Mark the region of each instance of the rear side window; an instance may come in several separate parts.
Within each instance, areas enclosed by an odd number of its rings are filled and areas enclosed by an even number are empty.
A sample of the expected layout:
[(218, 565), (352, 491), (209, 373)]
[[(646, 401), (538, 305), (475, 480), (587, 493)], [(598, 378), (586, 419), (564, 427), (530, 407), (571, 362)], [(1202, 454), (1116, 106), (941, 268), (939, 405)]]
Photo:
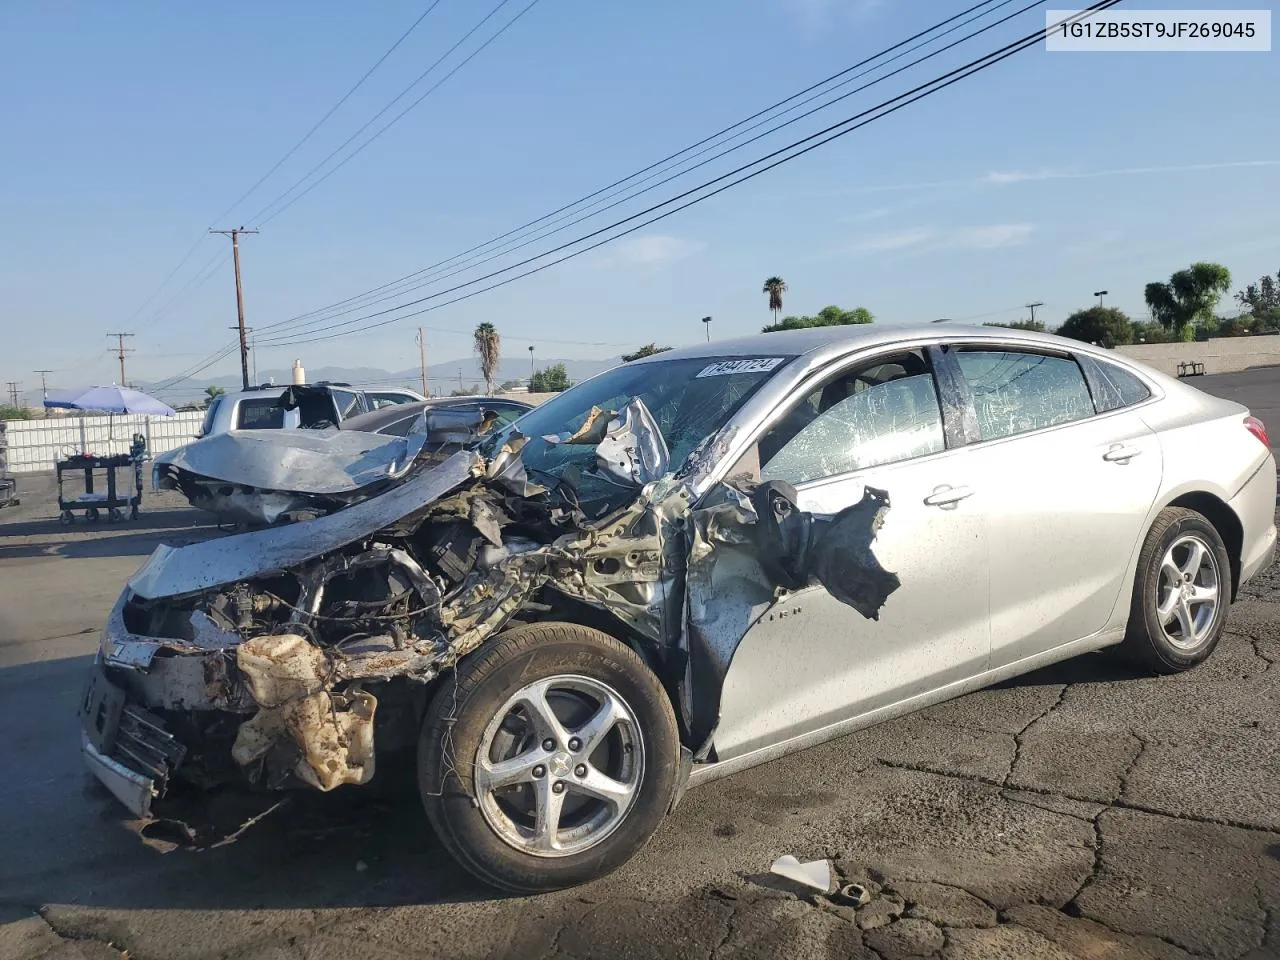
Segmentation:
[(244, 399), (238, 404), (236, 424), (237, 429), (283, 429), (285, 413), (277, 398)]
[(359, 404), (359, 395), (348, 391), (334, 389), (331, 393), (337, 408), (339, 421), (363, 412)]
[(1150, 390), (1142, 380), (1127, 370), (1115, 364), (1089, 357), (1096, 371), (1099, 388), (1096, 400), (1099, 412), (1104, 412), (1129, 406), (1142, 402), (1151, 396)]
[(972, 393), (980, 440), (992, 440), (1087, 418), (1096, 412), (1082, 369), (1071, 358), (1022, 352), (961, 349), (956, 355), (959, 367)]

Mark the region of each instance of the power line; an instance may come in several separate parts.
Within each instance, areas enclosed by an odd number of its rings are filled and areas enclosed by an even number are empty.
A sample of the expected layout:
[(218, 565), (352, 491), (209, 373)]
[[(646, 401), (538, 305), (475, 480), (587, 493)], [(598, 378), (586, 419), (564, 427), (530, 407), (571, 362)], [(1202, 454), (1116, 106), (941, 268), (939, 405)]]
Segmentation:
[[(287, 331), (288, 336), (297, 336), (334, 328), (338, 325), (317, 326), (327, 319), (345, 315), (359, 309), (392, 299), (400, 294), (423, 288), (464, 273), (469, 269), (494, 261), (504, 255), (529, 246), (537, 241), (561, 232), (593, 218), (634, 198), (666, 184), (729, 154), (741, 149), (780, 130), (812, 115), (876, 84), (893, 77), (1003, 24), (1039, 5), (1044, 0), (1034, 0), (1020, 9), (961, 38), (865, 84), (838, 96), (815, 108), (782, 123), (737, 145), (724, 150), (710, 158), (669, 176), (647, 187), (635, 191), (628, 196), (609, 204), (595, 213), (581, 216), (555, 229), (549, 230), (497, 253), (478, 259), (472, 258), (469, 265), (464, 264), (446, 273), (404, 287), (395, 294), (368, 302), (364, 305), (330, 313), (328, 317), (317, 317), (310, 322), (298, 324)], [(515, 264), (505, 269), (515, 269), (541, 257), (549, 255), (586, 238), (578, 240)], [(365, 319), (402, 309), (406, 303), (360, 318)], [(931, 40), (910, 48), (892, 59), (896, 59), (932, 42)], [(670, 203), (705, 187), (705, 184), (665, 202)], [(658, 207), (650, 207), (635, 216), (643, 216)], [(725, 175), (730, 176), (753, 164), (748, 164)], [(497, 274), (489, 274), (473, 282), (479, 282)], [(952, 30), (968, 24), (969, 20), (956, 26)], [(611, 229), (619, 224), (614, 224), (602, 229)], [(1006, 0), (998, 5), (1003, 6), (1012, 0)], [(411, 301), (409, 305), (423, 301)], [(588, 233), (588, 238), (595, 235)], [(854, 77), (863, 76), (865, 72)], [(752, 163), (764, 162), (760, 160)]]
[(516, 16), (411, 104), (360, 146), (317, 180), (273, 212), (269, 212), (316, 173), (404, 97), (504, 7), (511, 0), (500, 1), (469, 31), (369, 120), (302, 177), (248, 220), (262, 225), (282, 213), (357, 155), (409, 112), (502, 34), (539, 1), (534, 0)]
[[(599, 197), (603, 199), (616, 195), (615, 189), (634, 180), (655, 169), (667, 168), (671, 161), (675, 160), (721, 138), (731, 132), (773, 112), (778, 109), (842, 78), (857, 70), (882, 58), (900, 48), (907, 46), (924, 37), (984, 7), (990, 6), (996, 0), (983, 0), (978, 3), (945, 20), (939, 22), (836, 73), (806, 88), (708, 136), (635, 172), (570, 203), (564, 205), (536, 219), (512, 229), (489, 240), (465, 250), (460, 253), (397, 279), (383, 284), (344, 300), (262, 327), (261, 331), (277, 328), (298, 320), (303, 320), (322, 314), (337, 316), (352, 311), (333, 312), (335, 308), (345, 306), (356, 301), (365, 301), (368, 297), (440, 268), (513, 237), (517, 239), (527, 235), (526, 231), (571, 210)], [(930, 43), (978, 18), (976, 17), (953, 26), (925, 43)], [(1004, 6), (1014, 0), (1001, 0), (994, 9)], [(898, 56), (904, 55), (925, 44), (918, 44)], [(810, 103), (816, 96), (801, 102)], [(794, 111), (801, 104), (789, 108)], [(857, 77), (846, 79), (845, 83)], [(362, 309), (360, 305), (352, 309)], [(682, 172), (687, 173), (696, 167)], [(652, 189), (662, 184), (655, 184)], [(369, 306), (368, 301), (362, 306)], [(397, 292), (407, 292), (405, 289)], [(748, 130), (756, 128), (750, 126)], [(748, 145), (743, 143), (739, 147)], [(694, 154), (695, 157), (702, 154)]]
[[(640, 212), (523, 261), (413, 301), (348, 322), (319, 328), (316, 333), (403, 310), (510, 272), (629, 223), (724, 181), (731, 180), (712, 191), (579, 250), (499, 282), (437, 305), (361, 327), (368, 330), (447, 306), (557, 265), (643, 228), (749, 180), (954, 84), (1038, 43), (1058, 23), (1033, 33), (852, 116)], [(1121, 0), (1103, 0), (1060, 22), (1069, 22), (1115, 5)], [(282, 344), (326, 340), (345, 335), (345, 333), (276, 342)], [(729, 179), (767, 161), (772, 162), (735, 180)]]
[[(302, 138), (226, 210), (214, 220), (221, 220), (254, 192), (308, 141), (329, 119), (369, 78), (439, 4), (440, 0), (434, 0), (424, 11), (333, 106), (314, 124)], [(202, 234), (156, 288), (126, 320), (126, 325), (140, 315), (189, 261), (207, 235)]]
[(180, 302), (208, 282), (217, 272), (220, 267), (230, 258), (230, 254), (223, 251), (216, 251), (213, 256), (201, 266), (185, 285), (151, 315), (147, 320), (137, 327), (137, 331), (145, 331), (162, 319)]
[(251, 195), (307, 142), (350, 98), (408, 37), (439, 4), (442, 0), (434, 0), (340, 99), (265, 173), (224, 211), (213, 220), (223, 220)]

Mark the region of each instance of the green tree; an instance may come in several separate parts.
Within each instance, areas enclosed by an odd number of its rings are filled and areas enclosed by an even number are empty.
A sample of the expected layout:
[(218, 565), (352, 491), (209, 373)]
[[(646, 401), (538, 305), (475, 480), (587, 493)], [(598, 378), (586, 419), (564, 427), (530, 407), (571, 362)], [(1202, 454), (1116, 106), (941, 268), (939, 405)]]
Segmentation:
[(492, 323), (483, 322), (476, 327), (473, 338), (474, 349), (479, 359), (482, 374), (486, 382), (486, 389), (489, 394), (494, 393), (494, 379), (500, 360), (500, 335)]
[(1043, 322), (1032, 320), (1017, 320), (1008, 322), (989, 322), (984, 324), (984, 326), (1005, 328), (1035, 332), (1045, 332), (1046, 328)]
[(569, 388), (571, 383), (563, 363), (558, 363), (543, 370), (536, 371), (530, 379), (529, 389), (531, 393), (547, 393), (560, 392)]
[(1280, 330), (1280, 271), (1276, 272), (1275, 278), (1263, 276), (1255, 283), (1250, 284), (1242, 291), (1236, 293), (1235, 298), (1239, 304), (1249, 312), (1255, 322), (1251, 325), (1253, 332), (1265, 333)]
[(1163, 343), (1176, 342), (1177, 338), (1175, 334), (1167, 330), (1158, 323), (1145, 321), (1134, 321), (1132, 324), (1131, 343)]
[(634, 352), (629, 354), (622, 354), (621, 359), (624, 363), (661, 353), (673, 349), (669, 346), (658, 346), (651, 342), (641, 347)]
[(778, 316), (783, 308), (783, 294), (788, 291), (787, 285), (781, 277), (771, 276), (764, 283), (762, 291), (768, 298), (768, 306), (773, 315), (775, 324), (777, 323)]
[(1109, 348), (1130, 343), (1132, 339), (1133, 325), (1129, 317), (1117, 308), (1095, 306), (1072, 313), (1057, 331), (1059, 335)]
[(1193, 340), (1196, 326), (1210, 321), (1220, 297), (1231, 287), (1230, 271), (1224, 266), (1209, 262), (1195, 262), (1188, 268), (1174, 272), (1167, 283), (1158, 282), (1146, 284), (1145, 300), (1155, 320), (1167, 329), (1172, 330), (1181, 341)]
[(789, 316), (780, 321), (762, 328), (762, 332), (777, 332), (777, 331), (829, 326), (867, 324), (874, 322), (874, 317), (869, 310), (860, 306), (848, 311), (834, 305), (824, 307), (816, 316)]
[(0, 405), (0, 420), (27, 420), (32, 418), (32, 412), (30, 408), (23, 406), (16, 406), (8, 404)]
[(225, 390), (219, 386), (212, 385), (205, 387), (205, 393), (206, 397), (203, 403), (204, 408), (210, 406), (217, 397), (225, 394)]

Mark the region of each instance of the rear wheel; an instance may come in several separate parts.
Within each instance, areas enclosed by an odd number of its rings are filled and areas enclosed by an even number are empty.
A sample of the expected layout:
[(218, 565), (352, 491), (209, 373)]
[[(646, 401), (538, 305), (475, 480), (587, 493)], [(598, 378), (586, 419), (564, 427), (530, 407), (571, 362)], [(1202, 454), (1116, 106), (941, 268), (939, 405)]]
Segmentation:
[(1224, 628), (1231, 595), (1231, 565), (1222, 539), (1212, 524), (1200, 514), (1183, 508), (1167, 508), (1157, 516), (1140, 554), (1125, 647), (1133, 657), (1160, 673), (1181, 672), (1206, 660), (1217, 646)]
[(547, 623), (518, 628), (494, 639), (458, 667), (456, 679), (445, 677), (425, 719), (418, 750), (418, 782), (428, 816), (446, 848), (463, 866), (485, 882), (510, 891), (532, 893), (571, 886), (594, 879), (624, 864), (646, 843), (665, 815), (676, 787), (680, 743), (671, 706), (657, 678), (631, 649), (599, 631), (573, 624)]

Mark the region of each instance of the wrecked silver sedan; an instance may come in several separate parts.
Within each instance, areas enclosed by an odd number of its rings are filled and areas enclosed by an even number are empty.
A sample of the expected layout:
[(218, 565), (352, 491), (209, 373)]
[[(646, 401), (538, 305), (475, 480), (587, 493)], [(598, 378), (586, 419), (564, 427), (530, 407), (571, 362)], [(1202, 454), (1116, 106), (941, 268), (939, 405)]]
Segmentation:
[(315, 519), (154, 552), (112, 610), (82, 706), (83, 750), (91, 771), (142, 821), (198, 846), (220, 839), (193, 814), (210, 796), (247, 796), (262, 804), (232, 834), (299, 789), (327, 791), (370, 783), (392, 764), (414, 763), (425, 812), (445, 846), (475, 875), (506, 890), (537, 891), (577, 884), (621, 865), (643, 845), (687, 787), (1067, 657), (1118, 643), (1158, 670), (1184, 670), (1206, 659), (1217, 644), (1234, 591), (1273, 558), (1276, 469), (1261, 425), (1244, 409), (1085, 345), (1033, 333), (935, 327), (810, 329), (678, 350), (615, 368), (552, 399), (481, 443), (434, 465), (412, 455)]

